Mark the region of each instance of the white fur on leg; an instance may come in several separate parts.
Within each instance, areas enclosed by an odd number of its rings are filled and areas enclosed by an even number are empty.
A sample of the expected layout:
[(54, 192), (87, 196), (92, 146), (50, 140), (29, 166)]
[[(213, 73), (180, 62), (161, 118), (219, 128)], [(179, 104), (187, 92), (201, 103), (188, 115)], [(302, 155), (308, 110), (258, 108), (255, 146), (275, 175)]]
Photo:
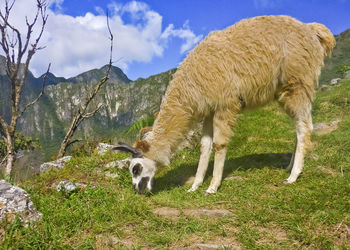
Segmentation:
[[(292, 170), (290, 176), (282, 183), (286, 184), (289, 184), (295, 182), (302, 171), (303, 166), (304, 162), (305, 148), (305, 136), (311, 131), (308, 131), (312, 125), (312, 122), (310, 126), (310, 124), (311, 118), (309, 118), (306, 122), (302, 120), (298, 120), (296, 125), (297, 135), (297, 141), (296, 148), (294, 156), (294, 161)], [(310, 117), (312, 116), (310, 115), (308, 116)]]
[(188, 190), (189, 192), (197, 190), (198, 188), (203, 182), (204, 177), (208, 166), (212, 148), (212, 137), (207, 135), (202, 137), (201, 144), (201, 154), (199, 162), (195, 179), (191, 189)]
[(216, 193), (221, 183), (224, 165), (226, 154), (226, 147), (216, 152), (215, 153), (214, 168), (213, 173), (213, 177), (210, 184), (209, 188), (206, 191), (207, 194), (212, 194)]
[(203, 182), (204, 177), (207, 170), (212, 150), (213, 134), (213, 116), (211, 115), (204, 120), (203, 129), (203, 136), (201, 140), (201, 153), (199, 162), (194, 182), (192, 186), (188, 191), (188, 192), (192, 192), (196, 190), (200, 187)]
[(291, 160), (287, 168), (286, 167), (287, 171), (291, 171), (294, 163), (295, 156), (297, 144), (297, 139), (296, 141), (295, 148), (291, 158)]

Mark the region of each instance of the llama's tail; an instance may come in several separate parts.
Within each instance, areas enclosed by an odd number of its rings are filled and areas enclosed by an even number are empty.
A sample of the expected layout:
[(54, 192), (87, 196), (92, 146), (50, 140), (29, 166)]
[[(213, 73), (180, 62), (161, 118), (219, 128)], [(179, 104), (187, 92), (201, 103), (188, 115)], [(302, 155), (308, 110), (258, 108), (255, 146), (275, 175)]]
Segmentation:
[(317, 23), (308, 23), (309, 27), (315, 32), (324, 50), (324, 56), (330, 56), (334, 47), (336, 42), (334, 37), (333, 35), (327, 27), (321, 24)]

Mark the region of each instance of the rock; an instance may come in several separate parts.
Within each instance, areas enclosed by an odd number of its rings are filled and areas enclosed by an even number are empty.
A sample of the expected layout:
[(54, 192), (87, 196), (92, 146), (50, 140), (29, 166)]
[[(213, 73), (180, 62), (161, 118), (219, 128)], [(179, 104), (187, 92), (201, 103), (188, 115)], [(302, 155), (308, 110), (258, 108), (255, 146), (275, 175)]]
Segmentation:
[(342, 79), (340, 78), (335, 78), (331, 80), (330, 85), (335, 85), (339, 83)]
[(322, 135), (327, 134), (337, 129), (339, 124), (341, 120), (339, 119), (337, 119), (329, 123), (317, 123), (313, 125), (313, 132), (314, 132), (319, 135)]
[(68, 180), (62, 180), (64, 181), (60, 181), (56, 188), (56, 189), (58, 192), (62, 191), (71, 192), (77, 189), (77, 188), (81, 189), (85, 189), (87, 185), (86, 184), (78, 183), (74, 183)]
[(244, 181), (244, 178), (240, 176), (229, 176), (227, 177), (223, 180), (227, 180), (240, 181)]
[(177, 219), (180, 214), (180, 211), (178, 209), (169, 207), (160, 207), (153, 210), (153, 214), (158, 215), (156, 216), (164, 217), (170, 219)]
[(121, 249), (119, 248), (125, 249), (123, 248), (130, 249), (135, 249), (135, 247), (133, 247), (135, 243), (135, 241), (131, 239), (121, 239), (115, 236), (100, 234), (101, 235), (96, 235), (95, 248), (93, 249)]
[(205, 250), (220, 249), (239, 249), (241, 248), (234, 245), (230, 245), (216, 244), (195, 244), (195, 245), (190, 248), (193, 249)]
[(102, 155), (104, 154), (116, 146), (104, 143), (99, 143), (97, 147), (97, 153), (98, 155)]
[(36, 221), (42, 217), (42, 214), (36, 210), (33, 203), (30, 199), (30, 197), (26, 191), (21, 188), (12, 185), (4, 180), (0, 180), (0, 221), (7, 217), (8, 220), (12, 221), (17, 214), (19, 216), (20, 220), (26, 224), (29, 222), (33, 222)]
[(349, 70), (345, 72), (343, 76), (343, 79), (350, 79), (350, 70)]
[(213, 218), (220, 218), (226, 216), (232, 215), (233, 214), (229, 211), (224, 209), (184, 209), (183, 212), (185, 215), (196, 218), (206, 218), (204, 217)]
[(59, 169), (63, 168), (67, 161), (68, 161), (73, 157), (71, 156), (66, 156), (61, 158), (56, 160), (57, 161), (47, 162), (40, 165), (40, 173), (44, 173), (45, 172), (52, 168), (53, 169)]
[(340, 173), (337, 173), (334, 169), (323, 166), (318, 166), (316, 169), (321, 172), (325, 174), (332, 175), (330, 176), (335, 177), (339, 176)]
[(116, 173), (111, 173), (110, 171), (106, 171), (105, 173), (105, 177), (109, 178), (113, 178), (114, 179), (120, 176)]
[(125, 158), (127, 159), (113, 161), (106, 164), (105, 167), (108, 168), (113, 168), (118, 167), (119, 169), (128, 168), (129, 166), (129, 165), (131, 158)]

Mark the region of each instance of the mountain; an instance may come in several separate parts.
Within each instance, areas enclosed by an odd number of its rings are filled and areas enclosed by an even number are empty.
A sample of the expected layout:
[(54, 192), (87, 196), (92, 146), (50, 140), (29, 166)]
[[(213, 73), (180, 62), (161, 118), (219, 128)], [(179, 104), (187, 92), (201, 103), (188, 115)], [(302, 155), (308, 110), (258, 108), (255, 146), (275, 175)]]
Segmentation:
[(319, 79), (320, 84), (329, 84), (330, 80), (334, 78), (342, 77), (341, 73), (339, 71), (342, 66), (350, 66), (350, 29), (348, 29), (340, 34), (335, 36), (336, 41), (336, 45), (334, 49), (331, 57), (326, 59), (325, 61), (325, 65), (320, 76), (320, 81)]
[[(106, 65), (99, 69), (93, 69), (68, 79), (67, 81), (73, 83), (87, 83), (87, 82), (92, 84), (97, 83), (100, 79), (104, 77), (108, 67), (108, 65)], [(124, 73), (120, 68), (113, 66), (112, 65), (111, 70), (109, 76), (109, 82), (116, 83), (128, 83), (131, 81)]]
[[(99, 93), (91, 104), (91, 110), (101, 103), (105, 106), (93, 117), (84, 121), (80, 126), (76, 135), (78, 138), (85, 139), (99, 137), (103, 137), (114, 138), (136, 121), (147, 116), (153, 116), (156, 111), (158, 111), (161, 101), (174, 70), (172, 70), (144, 79), (139, 79), (133, 82), (128, 79), (120, 69), (113, 67), (111, 73), (111, 79), (104, 84)], [(107, 67), (105, 66), (98, 70), (92, 70), (71, 78), (59, 83), (55, 83), (55, 79), (52, 74), (48, 77), (53, 79), (45, 89), (45, 93), (41, 99), (33, 107), (25, 113), (23, 118), (19, 122), (18, 127), (24, 134), (39, 137), (42, 145), (46, 152), (47, 157), (58, 150), (58, 146), (63, 138), (73, 116), (78, 107), (84, 99), (87, 93), (92, 91), (94, 82), (100, 81), (101, 72)], [(79, 78), (83, 82), (77, 82)]]
[[(139, 119), (154, 115), (159, 108), (163, 96), (175, 69), (144, 79), (140, 78), (133, 82), (117, 67), (112, 66), (110, 76), (91, 106), (92, 108), (101, 103), (105, 106), (93, 117), (84, 121), (80, 126), (76, 136), (83, 139), (98, 137), (114, 138), (119, 135)], [(39, 137), (47, 156), (57, 151), (60, 143), (75, 111), (85, 97), (87, 93), (92, 91), (93, 85), (99, 81), (105, 74), (107, 67), (106, 65), (98, 69), (93, 69), (70, 78), (57, 77), (51, 73), (47, 75), (45, 93), (38, 103), (28, 110), (19, 122), (18, 127), (24, 134)], [(325, 61), (325, 66), (320, 77), (320, 84), (328, 84), (332, 78), (340, 77), (339, 70), (341, 66), (350, 65), (350, 29), (336, 36), (337, 43), (333, 52), (333, 56)], [(10, 92), (8, 78), (6, 74), (4, 57), (0, 56), (0, 107), (0, 112), (8, 121), (10, 117), (9, 108), (9, 101)], [(36, 78), (29, 71), (27, 82), (24, 91), (23, 104), (33, 99), (40, 90), (42, 84), (43, 76)]]
[[(84, 121), (80, 126), (77, 132), (77, 137), (84, 139), (96, 137), (114, 137), (139, 119), (149, 116), (153, 116), (159, 108), (162, 97), (170, 80), (173, 70), (144, 79), (141, 78), (135, 81), (131, 81), (118, 67), (112, 66), (109, 79), (104, 85), (91, 105), (91, 110), (101, 102), (105, 106), (93, 117)], [(52, 153), (56, 152), (74, 113), (85, 97), (88, 92), (91, 92), (95, 84), (104, 76), (107, 69), (107, 64), (99, 69), (94, 69), (70, 78), (58, 77), (51, 73), (47, 75), (46, 82), (45, 93), (37, 103), (25, 113), (18, 123), (18, 129), (26, 135), (34, 136), (39, 138), (47, 157)], [(4, 57), (0, 55), (0, 87), (2, 91), (0, 93), (0, 112), (8, 122), (11, 116), (10, 109), (10, 84), (8, 76), (6, 74), (6, 61)], [(44, 75), (35, 78), (31, 72), (28, 72), (27, 81), (23, 91), (23, 99), (22, 103), (27, 103), (37, 95), (41, 89), (43, 81)]]

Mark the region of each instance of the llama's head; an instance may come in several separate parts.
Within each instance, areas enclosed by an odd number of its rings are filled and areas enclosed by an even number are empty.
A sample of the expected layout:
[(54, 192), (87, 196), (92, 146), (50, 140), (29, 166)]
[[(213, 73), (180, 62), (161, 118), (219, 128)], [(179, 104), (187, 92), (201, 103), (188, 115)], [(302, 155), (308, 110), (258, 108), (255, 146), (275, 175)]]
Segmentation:
[(138, 193), (143, 194), (147, 191), (151, 191), (153, 186), (155, 171), (156, 173), (156, 163), (152, 160), (144, 157), (142, 152), (139, 148), (135, 148), (127, 144), (119, 142), (119, 145), (112, 149), (121, 151), (131, 153), (132, 157), (130, 161), (129, 170), (132, 176), (132, 183), (134, 188)]

